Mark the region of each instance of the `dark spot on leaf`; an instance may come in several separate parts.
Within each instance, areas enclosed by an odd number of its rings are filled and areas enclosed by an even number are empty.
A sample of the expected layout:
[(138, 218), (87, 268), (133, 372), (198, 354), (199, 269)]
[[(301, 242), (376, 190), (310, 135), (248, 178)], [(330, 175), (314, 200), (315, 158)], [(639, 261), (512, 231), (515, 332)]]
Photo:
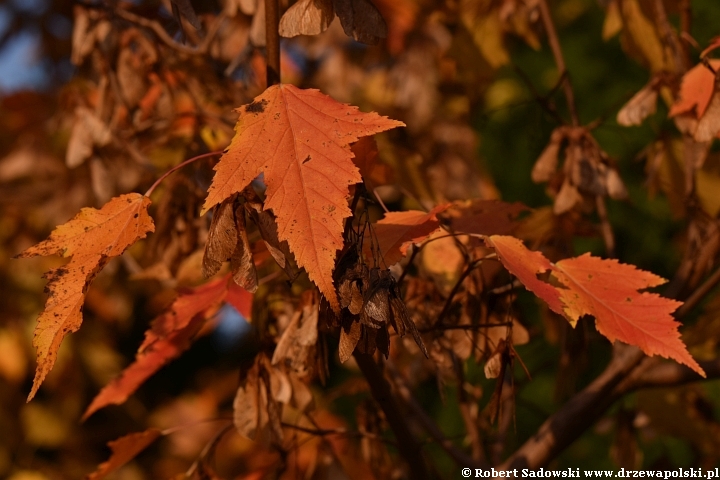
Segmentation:
[(248, 105), (246, 107), (246, 112), (251, 113), (263, 113), (267, 104), (267, 100), (264, 99), (259, 102), (254, 101)]
[(303, 160), (302, 164), (304, 164), (310, 161), (311, 160), (311, 156), (309, 155)]
[(138, 218), (139, 214), (137, 213), (135, 213), (133, 217), (134, 218)]

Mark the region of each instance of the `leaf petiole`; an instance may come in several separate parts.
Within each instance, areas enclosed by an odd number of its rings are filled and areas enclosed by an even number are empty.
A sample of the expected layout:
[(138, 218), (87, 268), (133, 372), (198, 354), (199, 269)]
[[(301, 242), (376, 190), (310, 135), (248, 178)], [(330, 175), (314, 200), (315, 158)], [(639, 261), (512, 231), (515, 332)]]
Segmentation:
[(217, 155), (222, 155), (225, 151), (215, 151), (196, 156), (184, 161), (181, 163), (173, 167), (156, 180), (154, 184), (150, 187), (144, 195), (145, 197), (149, 197), (157, 186), (167, 177), (172, 173), (189, 164), (195, 161), (212, 156)]

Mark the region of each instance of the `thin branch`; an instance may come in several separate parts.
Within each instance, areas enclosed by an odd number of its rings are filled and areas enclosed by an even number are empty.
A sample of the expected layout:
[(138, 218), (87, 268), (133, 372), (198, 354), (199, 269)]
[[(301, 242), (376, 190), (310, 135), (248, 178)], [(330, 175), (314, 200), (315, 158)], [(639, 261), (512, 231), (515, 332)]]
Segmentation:
[(662, 0), (654, 0), (655, 17), (656, 21), (665, 43), (669, 45), (674, 57), (674, 69), (675, 73), (680, 74), (684, 73), (687, 69), (688, 57), (684, 55), (684, 50), (680, 44), (679, 40), (672, 28), (668, 20), (664, 5)]
[(497, 287), (488, 291), (489, 294), (494, 295), (501, 295), (514, 290), (523, 286), (522, 282), (516, 279), (510, 283), (503, 286)]
[[(575, 395), (557, 412), (549, 417), (526, 443), (506, 460), (500, 468), (538, 468), (545, 465), (589, 428), (612, 404), (626, 394), (641, 388), (676, 385), (701, 380), (699, 375), (685, 366), (670, 362), (663, 361), (655, 357), (647, 357), (637, 347), (629, 346), (616, 342), (614, 346), (614, 354), (613, 358), (602, 374), (583, 390)], [(678, 319), (686, 315), (703, 298), (707, 295), (720, 280), (720, 267), (690, 296), (687, 301), (674, 315)], [(699, 363), (709, 378), (720, 378), (720, 360)]]
[[(664, 361), (656, 357), (651, 358), (646, 358), (640, 366), (636, 370), (630, 378), (627, 388), (628, 393), (639, 389), (672, 386), (677, 386), (702, 380), (698, 373), (686, 366), (673, 362)], [(698, 362), (707, 375), (706, 379), (715, 379), (720, 377), (720, 358), (710, 361), (704, 361)]]
[(224, 13), (221, 13), (210, 28), (208, 34), (203, 40), (201, 44), (196, 47), (189, 47), (183, 44), (174, 41), (160, 23), (135, 14), (123, 9), (116, 9), (112, 11), (116, 16), (129, 22), (152, 30), (159, 39), (168, 46), (179, 52), (194, 55), (205, 55), (226, 17)]
[(477, 260), (470, 262), (460, 276), (449, 294), (442, 310), (438, 316), (437, 324), (442, 324), (443, 321), (449, 310), (452, 305), (452, 302), (455, 296), (458, 292), (464, 281), (472, 272), (485, 258), (482, 258)]
[[(557, 123), (561, 125), (566, 123), (559, 114), (553, 103), (549, 102), (554, 92), (555, 88), (552, 89), (546, 96), (542, 96), (537, 90), (532, 82), (532, 80), (522, 69), (515, 65), (514, 68), (516, 72), (524, 82), (536, 101), (548, 114), (554, 118)], [(564, 74), (560, 79), (560, 83), (564, 82)]]
[(280, 57), (279, 14), (279, 0), (265, 0), (265, 15), (266, 37), (267, 59), (267, 87), (280, 83)]
[(680, 0), (679, 4), (680, 16), (680, 39), (685, 41), (681, 42), (684, 58), (690, 60), (690, 47), (688, 39), (692, 40), (690, 33), (692, 17), (692, 11), (691, 0)]
[(521, 468), (536, 469), (545, 465), (587, 430), (622, 394), (615, 389), (629, 374), (636, 365), (644, 358), (644, 354), (638, 348), (616, 343), (614, 347), (614, 356), (605, 371), (583, 390), (575, 395), (557, 412), (547, 419), (533, 436), (529, 439), (501, 465), (498, 469)]
[(322, 436), (339, 435), (349, 437), (362, 437), (369, 438), (387, 444), (397, 446), (396, 442), (382, 437), (382, 436), (370, 432), (360, 431), (350, 431), (342, 428), (336, 429), (309, 428), (284, 422), (280, 422), (283, 427), (288, 428), (317, 436)]
[(596, 206), (599, 218), (600, 218), (600, 226), (603, 239), (606, 249), (606, 255), (611, 258), (615, 258), (615, 236), (611, 225), (608, 219), (607, 210), (604, 198), (598, 194), (596, 197)]
[(678, 309), (675, 313), (676, 318), (680, 318), (684, 316), (698, 304), (720, 281), (720, 267), (718, 267), (713, 274), (709, 277), (696, 289), (693, 292)]
[(560, 75), (563, 80), (563, 87), (571, 118), (571, 122), (573, 126), (579, 126), (579, 121), (577, 113), (573, 90), (567, 70), (556, 30), (546, 0), (539, 0), (538, 5), (542, 19), (548, 38), (549, 43)]
[(380, 406), (390, 427), (396, 438), (398, 451), (406, 462), (411, 474), (411, 478), (422, 480), (429, 479), (428, 472), (420, 444), (411, 433), (406, 421), (405, 416), (398, 405), (387, 381), (372, 356), (356, 352), (353, 355), (360, 369), (368, 382), (373, 398)]

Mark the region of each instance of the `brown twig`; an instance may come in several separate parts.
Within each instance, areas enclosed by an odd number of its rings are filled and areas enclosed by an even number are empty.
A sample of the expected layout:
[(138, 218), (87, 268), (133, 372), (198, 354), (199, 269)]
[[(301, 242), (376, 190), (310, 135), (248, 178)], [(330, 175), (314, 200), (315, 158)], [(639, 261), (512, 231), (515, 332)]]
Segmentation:
[(690, 33), (692, 17), (692, 11), (691, 0), (680, 0), (679, 4), (680, 18), (680, 38), (685, 41), (681, 42), (684, 58), (690, 60), (690, 47), (688, 39), (692, 39)]
[(615, 258), (615, 239), (613, 230), (608, 218), (604, 197), (597, 195), (596, 198), (596, 207), (600, 221), (600, 227), (604, 243), (605, 243), (607, 257), (611, 258)]
[(616, 343), (614, 347), (614, 355), (611, 362), (602, 374), (583, 390), (575, 395), (557, 412), (547, 419), (533, 436), (529, 439), (501, 465), (498, 469), (521, 468), (536, 469), (545, 465), (569, 445), (592, 425), (621, 395), (616, 388), (629, 374), (636, 365), (643, 359), (644, 355), (638, 348)]
[(135, 24), (152, 30), (159, 39), (168, 46), (179, 52), (194, 55), (202, 55), (206, 54), (220, 27), (225, 18), (225, 14), (221, 13), (210, 28), (208, 34), (203, 40), (201, 44), (196, 47), (189, 47), (183, 44), (174, 41), (161, 24), (156, 21), (145, 18), (123, 9), (116, 9), (112, 12), (118, 17)]
[(549, 43), (560, 75), (563, 79), (563, 87), (571, 118), (571, 122), (573, 126), (579, 126), (579, 119), (577, 113), (573, 90), (564, 59), (556, 30), (546, 0), (539, 0), (538, 5), (540, 13), (548, 38)]
[[(631, 376), (627, 385), (627, 393), (640, 389), (673, 386), (677, 386), (693, 382), (700, 380), (698, 373), (686, 366), (672, 362), (664, 361), (656, 357), (646, 358), (641, 365), (637, 367)], [(711, 379), (720, 377), (720, 358), (715, 360), (698, 362), (707, 375), (707, 379)]]
[(342, 428), (336, 429), (309, 428), (284, 422), (280, 422), (283, 427), (299, 431), (317, 436), (324, 436), (337, 435), (349, 437), (365, 437), (391, 445), (396, 446), (396, 442), (382, 437), (382, 436), (370, 432), (358, 431), (350, 431)]
[(280, 47), (279, 24), (279, 0), (265, 0), (265, 15), (266, 37), (267, 61), (267, 87), (280, 83)]
[(465, 269), (456, 282), (448, 296), (442, 310), (438, 316), (437, 324), (442, 324), (443, 321), (449, 310), (452, 305), (452, 302), (455, 296), (458, 292), (462, 285), (464, 281), (472, 272), (485, 258), (480, 259), (476, 260), (469, 263), (468, 264)]
[(684, 73), (687, 69), (688, 57), (684, 56), (684, 51), (677, 36), (673, 30), (668, 20), (666, 11), (662, 0), (654, 0), (655, 19), (665, 43), (669, 45), (674, 57), (674, 72), (678, 74)]
[(391, 391), (388, 383), (372, 356), (355, 352), (354, 357), (358, 366), (368, 382), (373, 398), (381, 408), (396, 438), (399, 453), (404, 458), (411, 473), (411, 478), (420, 480), (429, 479), (427, 466), (422, 454), (421, 445), (412, 434), (407, 424), (403, 413), (400, 409)]
[(501, 295), (505, 293), (513, 291), (515, 289), (522, 287), (523, 283), (516, 279), (509, 283), (503, 286), (497, 287), (488, 291), (489, 294), (494, 295)]
[(686, 315), (720, 282), (720, 266), (697, 288), (691, 294), (678, 309), (675, 313), (675, 318), (680, 318)]
[[(557, 412), (549, 417), (535, 434), (519, 449), (506, 460), (500, 468), (538, 468), (545, 465), (578, 437), (616, 401), (626, 394), (642, 388), (677, 385), (702, 379), (697, 373), (685, 366), (660, 360), (656, 357), (647, 357), (636, 347), (615, 343), (613, 358), (602, 374), (595, 379), (590, 385), (575, 395)], [(693, 307), (712, 290), (720, 280), (720, 267), (689, 297), (685, 304), (674, 314), (677, 319), (688, 314)], [(720, 378), (720, 360), (705, 362), (699, 362), (709, 378)]]
[[(550, 99), (554, 93), (555, 87), (545, 96), (542, 96), (537, 90), (532, 82), (532, 80), (522, 69), (517, 66), (513, 66), (516, 72), (526, 85), (532, 95), (533, 95), (535, 102), (539, 104), (549, 115), (553, 117), (558, 124), (564, 124), (565, 122), (558, 112), (553, 103), (551, 103)], [(560, 83), (564, 82), (564, 74), (560, 79)]]

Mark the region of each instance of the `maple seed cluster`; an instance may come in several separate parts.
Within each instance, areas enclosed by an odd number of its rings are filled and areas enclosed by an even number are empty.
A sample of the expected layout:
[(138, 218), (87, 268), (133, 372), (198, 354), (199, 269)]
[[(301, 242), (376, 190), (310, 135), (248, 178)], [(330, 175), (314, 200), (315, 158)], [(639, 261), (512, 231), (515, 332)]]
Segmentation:
[(413, 321), (409, 317), (406, 306), (401, 297), (397, 283), (389, 270), (374, 267), (370, 268), (364, 263), (359, 262), (359, 257), (355, 249), (350, 249), (340, 258), (335, 274), (342, 309), (338, 317), (329, 309), (325, 309), (326, 325), (332, 327), (340, 327), (339, 357), (342, 362), (346, 361), (356, 350), (360, 353), (374, 354), (377, 349), (387, 357), (389, 353), (389, 342), (388, 324), (402, 337), (409, 330), (416, 343), (427, 357), (428, 353)]

